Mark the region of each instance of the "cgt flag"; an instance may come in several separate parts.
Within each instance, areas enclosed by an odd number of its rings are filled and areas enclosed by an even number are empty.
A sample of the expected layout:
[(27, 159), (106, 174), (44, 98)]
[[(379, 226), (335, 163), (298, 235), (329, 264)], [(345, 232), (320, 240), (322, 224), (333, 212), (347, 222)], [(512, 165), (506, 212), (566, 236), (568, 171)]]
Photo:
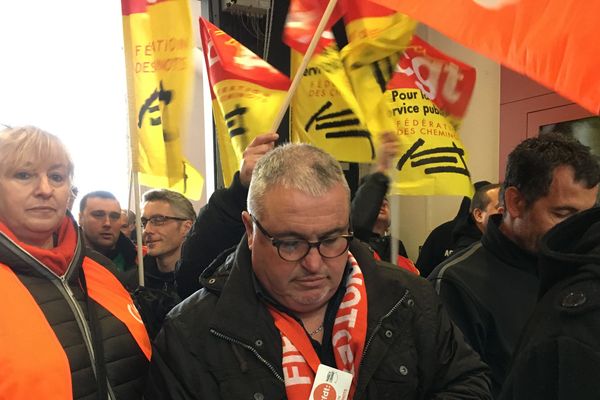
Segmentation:
[(595, 115), (600, 114), (600, 85), (596, 84), (598, 71), (600, 67), (600, 45), (589, 37), (596, 31), (600, 12), (600, 1), (528, 0), (370, 0), (409, 15), (464, 45), (537, 81), (586, 108)]
[(238, 170), (245, 148), (256, 136), (268, 132), (290, 85), (289, 78), (281, 73), (230, 36), (203, 18), (200, 18), (200, 30), (204, 55), (213, 97), (213, 112), (217, 128), (220, 159), (224, 173), (223, 177), (226, 185), (230, 184), (234, 173)]
[(406, 195), (472, 195), (472, 187), (467, 162), (467, 155), (459, 136), (457, 130), (470, 100), (475, 82), (475, 69), (443, 54), (415, 35), (409, 46), (403, 55), (392, 78), (388, 84), (381, 107), (388, 116), (382, 129), (394, 131), (398, 135), (401, 146), (401, 154), (395, 165), (392, 175), (391, 193)]
[(193, 43), (188, 0), (170, 0), (151, 2), (144, 0), (122, 0), (122, 12), (128, 86), (132, 164), (133, 171), (139, 173), (140, 183), (150, 187), (167, 188), (178, 192), (191, 199), (198, 200), (201, 196), (203, 178), (185, 158), (183, 154), (184, 134), (186, 129), (193, 69), (192, 49)]

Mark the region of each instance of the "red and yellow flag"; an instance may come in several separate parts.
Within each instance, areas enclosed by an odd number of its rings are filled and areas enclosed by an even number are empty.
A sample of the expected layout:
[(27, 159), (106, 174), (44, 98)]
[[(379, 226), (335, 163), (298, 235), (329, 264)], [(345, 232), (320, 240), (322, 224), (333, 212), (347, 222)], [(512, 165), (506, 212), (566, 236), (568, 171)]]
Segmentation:
[(379, 115), (379, 106), (388, 81), (391, 77), (402, 51), (407, 47), (417, 22), (392, 10), (374, 4), (368, 1), (355, 1), (344, 16), (349, 43), (341, 51), (342, 59), (350, 82), (368, 126), (371, 132), (378, 132), (374, 128), (378, 126), (375, 122), (385, 116)]
[(281, 73), (230, 36), (203, 18), (200, 18), (200, 29), (204, 55), (213, 96), (213, 110), (217, 127), (220, 158), (224, 173), (224, 180), (227, 186), (231, 181), (234, 173), (238, 170), (245, 148), (257, 136), (269, 131), (282, 103), (290, 84), (289, 78)]
[(399, 62), (397, 70), (388, 84), (381, 107), (381, 113), (389, 116), (378, 129), (391, 130), (398, 135), (401, 146), (401, 155), (394, 163), (391, 190), (392, 194), (411, 195), (472, 195), (472, 190), (466, 152), (458, 134), (457, 130), (471, 97), (475, 82), (475, 69), (440, 52), (424, 41), (415, 36)]
[[(365, 124), (360, 108), (350, 85), (335, 43), (331, 43), (327, 48), (312, 58), (303, 76), (292, 100), (291, 117), (291, 142), (299, 142), (310, 143), (326, 151), (339, 161), (354, 162), (371, 162), (375, 157), (375, 149), (372, 138)], [(291, 70), (294, 75), (304, 56), (297, 51), (291, 50)]]
[(122, 0), (123, 27), (128, 83), (132, 161), (132, 169), (140, 175), (140, 183), (150, 187), (169, 188), (197, 201), (201, 196), (203, 178), (185, 158), (183, 152), (193, 76), (193, 60), (192, 51), (194, 44), (188, 0), (160, 0), (151, 2), (144, 0)]
[[(330, 0), (290, 0), (287, 16), (283, 32), (283, 41), (291, 48), (301, 53), (305, 53), (315, 33), (326, 8)], [(331, 28), (342, 16), (345, 10), (344, 2), (348, 0), (337, 0), (337, 3), (317, 46), (316, 53), (321, 51), (330, 44), (335, 41)]]
[(594, 114), (600, 114), (600, 87), (597, 83), (597, 76), (600, 69), (600, 45), (592, 37), (597, 30), (600, 1), (528, 0), (370, 0), (409, 15), (464, 45), (523, 74), (581, 105)]

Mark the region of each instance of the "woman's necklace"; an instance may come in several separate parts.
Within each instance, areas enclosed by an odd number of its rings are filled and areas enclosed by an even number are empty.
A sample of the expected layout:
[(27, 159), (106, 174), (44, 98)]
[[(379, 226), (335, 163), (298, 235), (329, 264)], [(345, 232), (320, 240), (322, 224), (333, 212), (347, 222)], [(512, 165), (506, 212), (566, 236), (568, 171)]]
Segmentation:
[(317, 334), (323, 330), (323, 324), (322, 324), (313, 331), (308, 333), (311, 337)]

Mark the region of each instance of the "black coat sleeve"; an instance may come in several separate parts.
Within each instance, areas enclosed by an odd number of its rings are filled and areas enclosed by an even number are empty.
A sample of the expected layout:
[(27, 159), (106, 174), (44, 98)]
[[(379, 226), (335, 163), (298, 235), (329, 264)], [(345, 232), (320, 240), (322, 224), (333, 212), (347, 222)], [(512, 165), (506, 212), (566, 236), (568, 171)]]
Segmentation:
[(182, 299), (186, 298), (200, 288), (199, 277), (203, 270), (223, 251), (237, 244), (243, 236), (245, 230), (241, 217), (241, 213), (246, 210), (246, 204), (248, 189), (241, 184), (238, 171), (234, 177), (232, 184), (229, 188), (216, 190), (210, 198), (208, 204), (201, 209), (195, 222), (182, 247), (181, 257), (179, 264), (177, 279), (178, 292)]
[(380, 208), (389, 186), (389, 178), (384, 174), (376, 172), (370, 175), (363, 184), (358, 189), (352, 202), (351, 211), (351, 216), (354, 233), (357, 238), (365, 242), (369, 242)]

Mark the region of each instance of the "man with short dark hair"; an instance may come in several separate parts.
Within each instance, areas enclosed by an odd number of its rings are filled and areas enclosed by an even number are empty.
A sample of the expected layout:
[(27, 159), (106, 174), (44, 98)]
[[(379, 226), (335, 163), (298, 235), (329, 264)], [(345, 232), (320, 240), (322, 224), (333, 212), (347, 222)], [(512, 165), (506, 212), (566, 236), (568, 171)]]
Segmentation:
[(500, 393), (517, 340), (536, 303), (539, 286), (537, 271), (537, 255), (541, 237), (556, 224), (570, 216), (590, 208), (595, 204), (600, 178), (600, 168), (587, 147), (572, 139), (556, 134), (546, 134), (539, 137), (528, 139), (517, 146), (509, 155), (505, 177), (500, 196), (503, 200), (504, 214), (491, 217), (481, 241), (438, 266), (429, 277), (449, 311), (451, 317), (463, 332), (467, 340), (492, 369), (493, 393), (496, 397)]
[(111, 193), (106, 191), (95, 191), (87, 194), (81, 199), (80, 204), (79, 223), (83, 231), (86, 245), (96, 251), (108, 258), (116, 265), (118, 272), (124, 272), (132, 270), (136, 268), (136, 249), (134, 244), (120, 232), (121, 224), (121, 208), (119, 203), (115, 196)]
[(327, 376), (341, 378), (343, 370), (351, 375), (339, 393), (347, 393), (349, 399), (490, 399), (487, 369), (476, 354), (465, 344), (459, 331), (453, 326), (430, 285), (413, 274), (375, 261), (370, 250), (358, 241), (354, 241), (350, 225), (350, 192), (341, 167), (330, 155), (310, 145), (291, 144), (273, 149), (259, 160), (254, 169), (248, 195), (248, 210), (241, 213), (246, 232), (234, 253), (221, 255), (201, 276), (203, 287), (171, 311), (155, 341), (147, 399), (275, 399), (306, 400), (322, 381), (316, 375), (318, 368)]
[(449, 256), (462, 250), (479, 241), (486, 229), (489, 217), (496, 214), (501, 213), (502, 209), (498, 198), (501, 184), (487, 184), (477, 188), (470, 203), (469, 214), (458, 220), (451, 234), (452, 241), (448, 249)]

